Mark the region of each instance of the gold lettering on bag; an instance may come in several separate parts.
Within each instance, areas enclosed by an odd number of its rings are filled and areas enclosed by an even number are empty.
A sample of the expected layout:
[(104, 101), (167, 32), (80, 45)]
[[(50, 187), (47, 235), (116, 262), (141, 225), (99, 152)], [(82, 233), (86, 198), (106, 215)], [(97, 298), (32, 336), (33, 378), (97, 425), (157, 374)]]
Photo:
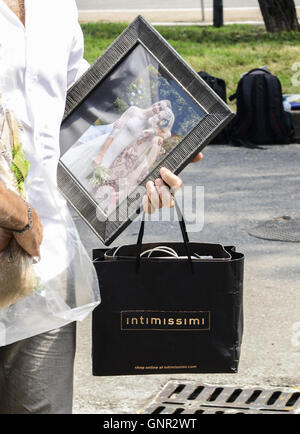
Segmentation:
[(151, 330), (174, 331), (182, 331), (184, 330), (189, 331), (210, 330), (210, 311), (143, 311), (129, 310), (127, 311), (121, 311), (121, 330)]

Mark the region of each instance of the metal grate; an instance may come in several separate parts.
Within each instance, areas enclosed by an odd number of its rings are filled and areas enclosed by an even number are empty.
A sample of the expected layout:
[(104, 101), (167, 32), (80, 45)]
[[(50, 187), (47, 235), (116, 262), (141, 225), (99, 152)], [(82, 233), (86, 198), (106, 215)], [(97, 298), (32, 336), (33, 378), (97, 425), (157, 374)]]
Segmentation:
[(270, 220), (260, 224), (252, 229), (248, 230), (249, 235), (255, 236), (255, 237), (263, 239), (277, 241), (300, 242), (300, 218), (293, 218), (289, 216), (283, 216)]
[(255, 387), (251, 388), (242, 386), (214, 385), (216, 386), (194, 382), (181, 382), (176, 380), (169, 382), (157, 396), (153, 402), (142, 412), (145, 414), (245, 414), (293, 414), (300, 413), (300, 388), (285, 388), (267, 389), (260, 387)]

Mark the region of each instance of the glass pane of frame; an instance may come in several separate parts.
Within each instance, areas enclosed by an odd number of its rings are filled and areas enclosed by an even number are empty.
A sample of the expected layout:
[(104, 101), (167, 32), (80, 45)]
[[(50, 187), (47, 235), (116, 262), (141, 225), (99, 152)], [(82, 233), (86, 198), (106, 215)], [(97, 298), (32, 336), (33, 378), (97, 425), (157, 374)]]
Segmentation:
[(192, 157), (208, 143), (232, 117), (232, 112), (190, 68), (147, 21), (142, 16), (137, 18), (69, 91), (65, 116), (62, 123), (60, 140), (61, 156), (58, 174), (59, 187), (66, 198), (92, 229), (106, 245), (110, 244), (132, 220), (140, 208), (146, 182), (159, 176), (160, 167), (165, 166), (178, 173), (186, 166)]

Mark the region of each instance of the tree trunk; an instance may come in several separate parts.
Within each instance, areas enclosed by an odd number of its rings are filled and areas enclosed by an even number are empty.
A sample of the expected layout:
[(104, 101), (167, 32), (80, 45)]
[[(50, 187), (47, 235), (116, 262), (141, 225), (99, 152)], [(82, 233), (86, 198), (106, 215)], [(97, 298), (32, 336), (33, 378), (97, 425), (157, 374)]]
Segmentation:
[(294, 0), (258, 0), (259, 4), (268, 33), (269, 32), (291, 31), (293, 30), (300, 31)]

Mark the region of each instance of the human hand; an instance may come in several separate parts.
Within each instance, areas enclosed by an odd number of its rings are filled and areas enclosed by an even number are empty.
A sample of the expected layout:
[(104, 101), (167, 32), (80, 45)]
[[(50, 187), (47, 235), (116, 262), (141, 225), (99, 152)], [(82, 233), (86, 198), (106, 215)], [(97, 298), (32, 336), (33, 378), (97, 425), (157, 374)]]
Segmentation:
[(102, 162), (103, 158), (103, 154), (102, 153), (98, 153), (96, 157), (94, 157), (93, 162), (93, 168), (96, 169)]
[(201, 152), (197, 154), (195, 158), (190, 162), (192, 163), (196, 163), (202, 160), (203, 159), (203, 155)]
[(42, 242), (43, 236), (43, 226), (40, 218), (36, 211), (31, 207), (32, 213), (32, 226), (29, 230), (22, 234), (13, 233), (14, 237), (19, 245), (31, 256), (40, 258), (40, 246)]
[(0, 228), (0, 252), (4, 250), (8, 245), (12, 237), (12, 233), (10, 231)]
[[(163, 167), (160, 171), (161, 177), (154, 181), (150, 181), (146, 184), (147, 194), (143, 198), (142, 202), (144, 211), (149, 214), (154, 213), (156, 209), (162, 208), (163, 206), (169, 208), (173, 208), (175, 204), (174, 201), (174, 196), (179, 189), (181, 188), (182, 184), (181, 178), (172, 173), (169, 169)], [(194, 163), (200, 161), (203, 157), (202, 153), (200, 153), (191, 161)]]

